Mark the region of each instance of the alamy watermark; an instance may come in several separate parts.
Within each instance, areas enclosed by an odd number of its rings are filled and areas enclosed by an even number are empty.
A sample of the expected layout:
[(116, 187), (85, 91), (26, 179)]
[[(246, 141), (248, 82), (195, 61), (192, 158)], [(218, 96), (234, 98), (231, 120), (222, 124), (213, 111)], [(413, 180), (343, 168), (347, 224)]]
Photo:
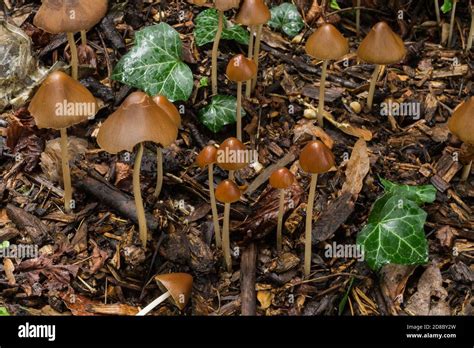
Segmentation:
[(380, 116), (406, 117), (410, 117), (415, 120), (419, 120), (421, 117), (421, 103), (417, 102), (398, 102), (391, 100), (389, 100), (380, 104), (381, 109), (380, 110)]
[(0, 258), (13, 258), (24, 259), (39, 258), (39, 249), (38, 245), (21, 244), (17, 245), (13, 244), (9, 244), (8, 242), (3, 242), (5, 243), (0, 243)]
[(219, 149), (217, 152), (217, 163), (254, 163), (258, 162), (258, 151), (254, 150), (232, 150), (228, 148), (223, 149), (225, 150)]
[(96, 103), (80, 102), (68, 102), (67, 100), (63, 100), (63, 102), (56, 103), (55, 108), (55, 112), (56, 116), (65, 117), (70, 116), (68, 117), (72, 117), (83, 116), (92, 119), (96, 113), (96, 107), (97, 107)]
[(353, 258), (359, 261), (365, 261), (364, 254), (364, 250), (363, 245), (355, 244), (340, 244), (333, 242), (332, 244), (328, 244), (325, 246), (325, 250), (324, 254), (326, 258), (342, 258), (349, 259)]

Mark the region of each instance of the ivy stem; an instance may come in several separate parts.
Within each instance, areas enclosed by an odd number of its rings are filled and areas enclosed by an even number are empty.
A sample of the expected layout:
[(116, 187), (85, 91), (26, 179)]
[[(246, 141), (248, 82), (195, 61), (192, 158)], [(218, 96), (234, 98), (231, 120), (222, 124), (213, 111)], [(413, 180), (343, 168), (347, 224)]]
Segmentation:
[(381, 69), (381, 65), (376, 64), (375, 67), (373, 74), (371, 78), (369, 91), (368, 96), (367, 103), (369, 110), (372, 110), (374, 94), (376, 85)]
[(163, 158), (162, 149), (161, 147), (157, 147), (157, 152), (156, 150), (157, 156), (157, 178), (155, 190), (154, 195), (157, 198), (160, 194), (162, 189), (163, 181)]
[(212, 212), (214, 229), (216, 242), (216, 247), (221, 249), (222, 245), (221, 239), (220, 228), (218, 218), (217, 207), (214, 189), (214, 167), (212, 163), (208, 166), (208, 173), (209, 187), (211, 207)]
[(461, 177), (461, 182), (466, 182), (469, 177), (471, 170), (473, 162), (474, 161), (470, 161), (470, 163), (464, 166), (463, 171)]
[(62, 168), (64, 191), (64, 206), (66, 214), (71, 212), (72, 190), (69, 162), (68, 143), (67, 128), (61, 128), (60, 133), (61, 139), (60, 137), (61, 157)]
[(72, 75), (73, 79), (77, 80), (78, 78), (78, 57), (77, 48), (74, 37), (74, 34), (69, 32), (68, 34), (67, 32), (67, 37), (69, 44), (71, 52), (71, 63)]
[(212, 54), (212, 71), (211, 75), (212, 89), (212, 94), (214, 95), (218, 95), (217, 62), (219, 45), (223, 30), (224, 14), (222, 11), (218, 11), (218, 15), (219, 17), (218, 22), (218, 26), (216, 34), (213, 45)]
[(324, 126), (324, 116), (325, 94), (325, 84), (327, 75), (327, 71), (328, 61), (324, 59), (323, 63), (321, 77), (320, 81), (319, 98), (318, 113), (317, 117), (319, 126), (322, 127)]
[[(252, 59), (253, 58), (254, 44), (254, 26), (249, 26), (250, 33), (248, 49), (248, 59)], [(250, 98), (251, 94), (251, 85), (252, 81), (250, 80), (246, 82), (246, 86), (245, 95), (247, 99)]]
[(242, 93), (242, 82), (238, 81), (240, 82), (237, 82), (237, 102), (236, 115), (237, 139), (242, 142), (242, 136), (241, 113)]
[(282, 229), (283, 221), (284, 209), (285, 191), (284, 189), (280, 189), (279, 210), (278, 216), (277, 235), (277, 251), (279, 254), (282, 250)]
[(457, 1), (459, 0), (453, 0), (451, 15), (451, 19), (450, 23), (448, 39), (448, 47), (450, 48), (452, 45), (453, 30), (454, 28), (455, 16)]
[(311, 180), (310, 189), (306, 211), (305, 248), (305, 254), (304, 273), (305, 277), (309, 276), (311, 272), (311, 267), (312, 245), (312, 225), (313, 209), (315, 197), (316, 187), (317, 186), (318, 174), (312, 174)]
[(141, 164), (143, 155), (143, 143), (140, 143), (139, 148), (136, 155), (135, 162), (133, 170), (133, 189), (134, 195), (137, 214), (139, 229), (139, 234), (142, 245), (144, 249), (146, 249), (147, 239), (147, 228), (145, 214), (141, 192), (140, 179)]
[(254, 62), (257, 68), (257, 72), (255, 76), (252, 81), (252, 87), (251, 92), (255, 89), (258, 77), (259, 62), (259, 58), (261, 42), (261, 38), (262, 34), (263, 24), (261, 24), (260, 26), (259, 24), (257, 31), (255, 47), (254, 56)]
[(230, 203), (225, 203), (224, 213), (223, 232), (222, 238), (223, 250), (225, 262), (227, 269), (228, 273), (232, 271), (232, 261), (230, 251), (230, 241), (229, 230), (230, 208)]

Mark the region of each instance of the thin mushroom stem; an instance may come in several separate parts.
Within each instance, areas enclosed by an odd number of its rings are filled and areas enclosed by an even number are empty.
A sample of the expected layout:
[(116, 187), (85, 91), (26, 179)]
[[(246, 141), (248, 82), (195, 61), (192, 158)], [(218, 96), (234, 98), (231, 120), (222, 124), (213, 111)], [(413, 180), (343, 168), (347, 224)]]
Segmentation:
[(284, 189), (280, 189), (279, 210), (278, 216), (277, 235), (277, 252), (280, 253), (282, 249), (282, 229), (283, 221), (284, 209), (285, 191)]
[(87, 41), (86, 30), (81, 30), (81, 43), (84, 47), (85, 46), (87, 45)]
[(467, 181), (467, 180), (469, 177), (471, 170), (473, 162), (474, 161), (470, 161), (470, 163), (464, 166), (460, 181), (463, 182)]
[(219, 17), (218, 22), (218, 26), (216, 34), (213, 45), (212, 54), (212, 71), (211, 75), (212, 91), (212, 95), (218, 95), (217, 62), (219, 45), (223, 30), (224, 16), (223, 11), (218, 11), (218, 15)]
[(455, 16), (457, 1), (459, 0), (453, 0), (453, 4), (452, 7), (450, 24), (449, 28), (448, 43), (448, 47), (451, 47), (452, 45), (453, 30), (454, 28)]
[(241, 114), (242, 94), (242, 82), (238, 81), (240, 82), (237, 82), (237, 102), (236, 115), (237, 139), (242, 142), (242, 127)]
[(231, 170), (230, 170), (228, 174), (228, 179), (232, 181), (233, 181), (235, 176), (235, 171)]
[(160, 194), (162, 189), (163, 181), (163, 156), (161, 147), (157, 147), (157, 180), (154, 195), (155, 197), (159, 197)]
[(257, 31), (256, 38), (254, 55), (253, 59), (257, 69), (256, 68), (257, 73), (253, 79), (252, 81), (252, 85), (251, 92), (255, 89), (258, 77), (259, 59), (260, 50), (261, 44), (261, 39), (263, 26), (262, 24), (258, 26)]
[(140, 179), (141, 164), (143, 155), (143, 145), (144, 144), (140, 143), (139, 148), (137, 152), (134, 166), (133, 171), (133, 189), (138, 220), (139, 230), (139, 234), (142, 245), (146, 250), (147, 234), (147, 228), (145, 214), (141, 192)]
[(225, 262), (227, 269), (228, 273), (232, 271), (232, 261), (230, 251), (230, 240), (229, 231), (230, 209), (230, 203), (225, 203), (224, 214), (224, 218), (222, 236), (223, 251)]
[(71, 60), (72, 78), (76, 80), (78, 79), (78, 57), (77, 48), (74, 37), (74, 34), (69, 32), (68, 34), (67, 32), (67, 37), (71, 52)]
[(63, 127), (60, 131), (61, 138), (60, 139), (62, 168), (64, 189), (64, 205), (66, 213), (70, 213), (71, 209), (72, 193), (72, 187), (71, 182), (69, 162), (68, 144), (67, 129)]
[(376, 85), (382, 66), (377, 64), (375, 67), (373, 74), (371, 78), (370, 86), (369, 91), (367, 102), (367, 103), (369, 110), (372, 110), (374, 94)]
[(466, 48), (466, 53), (467, 53), (471, 50), (473, 41), (474, 39), (474, 6), (472, 6), (471, 9), (471, 24), (468, 38)]
[(219, 248), (223, 247), (222, 246), (220, 231), (220, 228), (218, 218), (217, 207), (214, 189), (214, 167), (212, 163), (208, 166), (208, 171), (209, 187), (211, 207), (212, 212), (214, 229), (216, 242), (216, 246)]
[(357, 2), (356, 7), (357, 5), (356, 14), (356, 36), (359, 37), (360, 35), (360, 14), (361, 0), (357, 0)]
[(157, 306), (171, 296), (170, 292), (168, 291), (166, 292), (157, 298), (149, 304), (136, 314), (136, 316), (144, 316), (154, 309)]
[(436, 18), (438, 26), (440, 26), (441, 22), (441, 19), (439, 5), (439, 0), (434, 0), (434, 4), (436, 16)]
[(325, 94), (325, 85), (327, 74), (327, 69), (328, 61), (324, 59), (323, 63), (321, 77), (320, 81), (319, 98), (318, 113), (317, 117), (319, 126), (322, 127), (324, 126), (324, 118), (323, 113), (324, 115)]
[(307, 207), (306, 212), (306, 218), (305, 241), (305, 253), (304, 274), (307, 278), (310, 275), (311, 271), (312, 242), (312, 223), (313, 209), (317, 184), (318, 174), (312, 174), (309, 194)]
[[(248, 49), (248, 59), (252, 59), (253, 58), (254, 44), (254, 26), (249, 26), (250, 33)], [(251, 85), (252, 81), (250, 80), (248, 81), (246, 81), (246, 87), (245, 94), (246, 98), (250, 98), (251, 94)]]

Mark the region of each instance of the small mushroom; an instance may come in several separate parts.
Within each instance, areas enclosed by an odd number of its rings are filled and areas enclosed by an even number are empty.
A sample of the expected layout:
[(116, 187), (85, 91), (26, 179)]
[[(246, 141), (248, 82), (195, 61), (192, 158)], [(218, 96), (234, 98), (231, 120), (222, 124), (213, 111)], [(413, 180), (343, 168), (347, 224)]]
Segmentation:
[(74, 33), (89, 29), (95, 26), (105, 15), (107, 11), (107, 0), (66, 0), (62, 1), (54, 0), (43, 0), (41, 5), (37, 13), (34, 18), (34, 25), (47, 32), (53, 34), (66, 33), (71, 51), (72, 77), (77, 80), (78, 76), (78, 58), (77, 47), (74, 38)]
[(311, 269), (312, 243), (312, 222), (313, 208), (317, 183), (318, 175), (328, 172), (335, 164), (334, 156), (330, 149), (321, 142), (316, 140), (309, 143), (303, 148), (300, 154), (299, 160), (302, 170), (312, 175), (311, 180), (310, 189), (306, 211), (305, 247), (305, 253), (304, 274), (306, 277), (310, 275)]
[(98, 110), (98, 106), (95, 98), (88, 90), (77, 81), (60, 71), (55, 71), (48, 76), (42, 84), (30, 102), (28, 110), (34, 118), (38, 128), (46, 128), (60, 130), (61, 140), (61, 156), (64, 191), (64, 206), (67, 213), (71, 212), (72, 194), (72, 190), (68, 154), (68, 145), (67, 128), (74, 125), (85, 121), (95, 116)]
[(234, 175), (234, 171), (240, 170), (247, 166), (249, 160), (245, 146), (241, 141), (233, 137), (231, 137), (222, 142), (217, 152), (217, 163), (219, 167), (225, 170), (229, 171), (229, 179), (233, 180)]
[(240, 54), (234, 57), (228, 62), (226, 73), (228, 77), (231, 81), (237, 82), (237, 107), (236, 111), (237, 133), (237, 138), (242, 141), (241, 109), (242, 99), (242, 82), (250, 80), (257, 74), (257, 68), (255, 64), (252, 60), (247, 58), (244, 55)]
[[(470, 97), (468, 100), (460, 104), (454, 111), (448, 122), (448, 127), (451, 132), (462, 141), (471, 149), (474, 151), (474, 97)], [(461, 181), (466, 181), (470, 174), (472, 166), (472, 159), (468, 164), (464, 166), (463, 172), (461, 177)]]
[(211, 207), (213, 218), (214, 229), (216, 242), (216, 245), (219, 249), (222, 246), (221, 239), (219, 223), (218, 218), (217, 207), (215, 198), (214, 185), (214, 164), (217, 160), (217, 151), (216, 146), (210, 145), (203, 148), (196, 158), (196, 164), (201, 168), (208, 167), (208, 171), (209, 191), (210, 197)]
[(218, 12), (218, 26), (216, 34), (213, 45), (212, 54), (211, 82), (212, 88), (212, 94), (217, 96), (218, 92), (217, 66), (217, 62), (219, 45), (223, 30), (224, 26), (224, 12), (234, 8), (238, 8), (239, 6), (240, 0), (215, 0), (215, 7)]
[(285, 191), (294, 183), (295, 178), (293, 174), (286, 168), (281, 168), (274, 171), (271, 175), (269, 180), (272, 187), (280, 190), (279, 207), (278, 219), (277, 232), (277, 250), (279, 254), (282, 249), (282, 230), (284, 210)]
[(147, 236), (147, 230), (145, 214), (140, 186), (140, 170), (143, 153), (143, 142), (151, 141), (162, 146), (168, 146), (176, 140), (178, 131), (176, 125), (153, 100), (149, 96), (142, 92), (135, 92), (130, 95), (114, 113), (110, 115), (100, 128), (97, 138), (97, 141), (100, 147), (111, 154), (115, 154), (121, 151), (127, 151), (132, 152), (135, 146), (139, 144), (138, 153), (137, 151), (133, 173), (133, 187), (139, 227), (140, 239), (144, 248), (146, 248)]
[(217, 200), (225, 204), (224, 213), (224, 219), (222, 233), (222, 242), (224, 257), (228, 273), (232, 271), (232, 261), (230, 251), (229, 219), (230, 217), (230, 207), (231, 203), (237, 202), (240, 198), (241, 193), (239, 188), (233, 181), (229, 180), (223, 180), (217, 187), (215, 193)]
[(378, 22), (371, 30), (361, 43), (357, 52), (359, 58), (367, 62), (375, 65), (375, 69), (371, 79), (369, 93), (367, 102), (369, 110), (372, 109), (374, 93), (377, 80), (383, 65), (398, 63), (406, 56), (406, 50), (403, 41), (397, 34), (393, 32), (387, 23), (383, 22)]
[(159, 275), (154, 278), (163, 294), (149, 304), (139, 312), (135, 316), (144, 316), (165, 300), (170, 298), (171, 302), (182, 311), (186, 306), (190, 299), (192, 291), (193, 281), (193, 277), (186, 273), (172, 273)]
[(308, 39), (306, 46), (306, 51), (310, 56), (323, 61), (322, 74), (321, 74), (319, 95), (318, 118), (318, 123), (322, 128), (324, 119), (323, 115), (325, 96), (325, 85), (327, 73), (328, 60), (338, 60), (349, 52), (349, 47), (347, 39), (331, 24), (326, 23), (316, 30)]
[[(236, 17), (236, 22), (240, 24), (248, 26), (250, 31), (250, 35), (248, 55), (249, 60), (253, 58), (256, 68), (255, 76), (247, 82), (246, 89), (246, 97), (249, 98), (251, 93), (256, 85), (259, 62), (259, 58), (261, 39), (263, 24), (267, 23), (271, 18), (271, 13), (263, 0), (244, 0), (244, 1)], [(255, 48), (254, 45), (253, 36), (256, 31)]]
[(456, 8), (458, 0), (452, 0), (452, 6), (450, 24), (449, 28), (448, 41), (448, 46), (449, 48), (452, 47), (452, 42), (453, 32), (456, 14)]
[[(153, 100), (164, 112), (171, 120), (175, 124), (177, 129), (181, 126), (181, 116), (178, 110), (175, 105), (168, 100), (164, 95), (158, 95), (153, 98)], [(155, 197), (159, 197), (162, 188), (163, 180), (163, 158), (162, 147), (158, 146), (157, 149), (157, 181), (154, 194)]]

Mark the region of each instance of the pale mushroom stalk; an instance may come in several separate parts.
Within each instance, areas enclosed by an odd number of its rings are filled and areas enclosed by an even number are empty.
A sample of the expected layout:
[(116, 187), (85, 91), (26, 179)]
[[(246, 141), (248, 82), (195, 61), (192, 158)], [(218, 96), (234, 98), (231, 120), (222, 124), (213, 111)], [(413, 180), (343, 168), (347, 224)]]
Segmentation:
[(304, 260), (305, 258), (304, 267), (304, 274), (306, 277), (310, 275), (311, 271), (312, 242), (312, 225), (313, 209), (318, 176), (318, 174), (312, 174), (311, 179), (310, 190), (309, 194), (307, 207), (306, 212), (306, 218), (305, 241), (305, 249)]
[(325, 86), (327, 74), (327, 71), (328, 61), (324, 59), (323, 63), (321, 76), (320, 83), (319, 95), (318, 116), (318, 123), (320, 127), (324, 127), (324, 116), (325, 92)]
[(157, 298), (145, 307), (139, 312), (135, 315), (138, 316), (144, 316), (148, 314), (150, 312), (156, 307), (167, 299), (171, 296), (171, 294), (168, 290), (168, 292), (166, 292)]
[(242, 82), (238, 81), (240, 82), (237, 82), (237, 101), (236, 114), (237, 140), (238, 138), (241, 142), (242, 140), (242, 122), (241, 118), (242, 118), (241, 114), (242, 106)]
[(285, 194), (285, 190), (280, 188), (279, 207), (278, 219), (277, 232), (277, 253), (281, 252), (282, 248), (282, 232), (283, 220), (284, 208)]
[(253, 57), (255, 64), (257, 68), (257, 73), (252, 81), (252, 87), (251, 92), (255, 89), (258, 77), (259, 59), (260, 50), (261, 44), (261, 38), (262, 34), (263, 24), (259, 24), (257, 30), (255, 46), (254, 57)]
[(74, 34), (68, 31), (67, 36), (71, 52), (71, 66), (72, 72), (71, 76), (76, 80), (78, 79), (78, 57), (77, 48), (74, 37)]
[(470, 163), (464, 166), (461, 177), (460, 181), (463, 182), (467, 181), (467, 180), (469, 177), (471, 170), (473, 162), (474, 161), (470, 161)]
[[(254, 47), (254, 35), (255, 29), (254, 31), (254, 26), (249, 26), (250, 33), (248, 49), (248, 53), (247, 58), (249, 59), (253, 59)], [(247, 99), (250, 98), (252, 89), (252, 82), (253, 81), (250, 80), (246, 81), (246, 86), (245, 95)]]
[(441, 24), (441, 19), (439, 5), (439, 0), (434, 0), (435, 14), (436, 12), (436, 18), (438, 26), (442, 25)]
[(146, 250), (147, 234), (147, 229), (145, 213), (143, 203), (141, 192), (140, 181), (141, 164), (143, 155), (143, 143), (140, 143), (136, 156), (133, 171), (133, 189), (137, 214), (139, 229), (139, 234), (142, 245)]
[(358, 38), (360, 35), (360, 14), (361, 0), (357, 0), (356, 7), (356, 34)]
[(218, 94), (218, 85), (217, 66), (217, 62), (219, 45), (223, 30), (224, 22), (224, 15), (223, 11), (218, 10), (218, 26), (216, 34), (213, 45), (212, 54), (212, 71), (211, 75), (212, 91), (213, 96)]
[(232, 271), (232, 261), (230, 251), (230, 238), (229, 231), (230, 209), (230, 203), (225, 203), (224, 214), (223, 228), (222, 233), (222, 238), (223, 250), (225, 262), (227, 269), (228, 273)]
[(448, 43), (448, 47), (451, 47), (452, 45), (452, 41), (454, 25), (455, 20), (457, 0), (453, 0), (451, 15), (450, 25), (449, 28)]
[(61, 138), (60, 142), (61, 150), (61, 156), (62, 170), (64, 186), (64, 202), (65, 212), (68, 213), (71, 211), (72, 191), (69, 162), (68, 145), (67, 129), (63, 127), (60, 131)]
[(472, 6), (471, 7), (471, 22), (469, 34), (466, 47), (466, 53), (467, 53), (471, 50), (473, 41), (474, 39), (474, 5)]
[(369, 110), (372, 110), (374, 96), (376, 84), (380, 73), (382, 68), (382, 66), (376, 63), (375, 68), (373, 74), (371, 78), (369, 90), (368, 95), (367, 103)]
[(81, 30), (81, 44), (84, 46), (88, 45), (87, 44), (87, 37), (86, 32), (87, 34), (86, 30)]
[(208, 167), (208, 174), (209, 184), (210, 198), (214, 229), (215, 233), (216, 242), (216, 246), (219, 248), (223, 247), (222, 246), (221, 236), (219, 223), (218, 216), (217, 207), (214, 188), (214, 166), (215, 165), (211, 164)]
[(155, 189), (154, 193), (154, 197), (159, 197), (160, 194), (162, 189), (163, 181), (163, 157), (162, 148), (158, 146), (157, 149), (157, 180)]

